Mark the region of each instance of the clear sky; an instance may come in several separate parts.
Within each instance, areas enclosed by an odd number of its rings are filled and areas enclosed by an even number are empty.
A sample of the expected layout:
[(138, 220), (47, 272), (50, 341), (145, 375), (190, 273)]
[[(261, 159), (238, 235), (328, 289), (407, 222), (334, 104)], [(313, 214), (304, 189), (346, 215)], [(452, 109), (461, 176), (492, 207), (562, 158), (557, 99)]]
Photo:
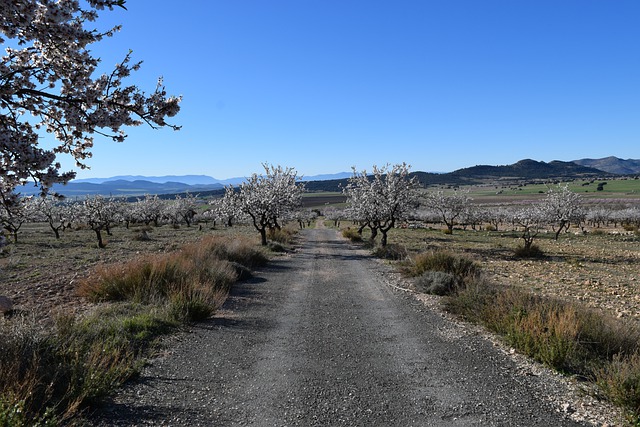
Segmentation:
[(158, 175), (205, 174), (221, 179), (261, 172), (263, 163), (293, 167), (304, 176), (371, 168), (375, 164), (408, 162), (414, 171), (449, 171), (479, 164), (504, 165), (526, 158), (544, 161), (603, 157), (640, 158), (640, 0), (229, 0), (127, 0), (128, 11), (103, 12), (97, 25), (123, 24), (122, 31), (92, 48), (108, 67), (114, 65), (132, 48), (134, 59), (144, 61), (141, 69), (128, 80), (152, 92), (157, 78), (162, 75), (169, 93), (183, 96), (181, 113), (172, 121), (183, 130), (127, 128), (128, 140), (120, 145), (97, 137), (90, 171), (80, 171), (77, 178), (106, 177), (125, 174)]

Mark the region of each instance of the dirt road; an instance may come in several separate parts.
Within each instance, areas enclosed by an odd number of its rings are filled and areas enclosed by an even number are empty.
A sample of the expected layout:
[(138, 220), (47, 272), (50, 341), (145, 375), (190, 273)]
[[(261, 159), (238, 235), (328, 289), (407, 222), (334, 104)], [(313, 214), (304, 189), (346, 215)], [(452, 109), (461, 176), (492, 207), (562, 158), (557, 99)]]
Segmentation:
[(505, 354), (477, 335), (456, 333), (456, 326), (418, 302), (414, 297), (387, 285), (380, 275), (381, 265), (328, 229), (305, 229), (300, 246), (295, 254), (275, 261), (252, 280), (238, 285), (217, 317), (174, 340), (165, 356), (154, 360), (137, 383), (126, 388), (96, 421), (96, 425), (257, 426), (563, 426), (581, 425), (567, 419), (544, 396), (544, 387), (536, 376), (524, 375)]

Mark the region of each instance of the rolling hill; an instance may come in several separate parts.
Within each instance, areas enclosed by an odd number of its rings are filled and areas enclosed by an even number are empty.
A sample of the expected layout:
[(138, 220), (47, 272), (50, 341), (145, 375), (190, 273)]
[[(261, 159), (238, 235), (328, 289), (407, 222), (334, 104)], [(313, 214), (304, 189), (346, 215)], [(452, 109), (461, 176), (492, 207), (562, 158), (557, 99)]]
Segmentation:
[(593, 159), (585, 158), (587, 159), (574, 160), (573, 163), (597, 169), (614, 174), (623, 175), (640, 174), (640, 160), (634, 159), (622, 159), (612, 156), (599, 159)]

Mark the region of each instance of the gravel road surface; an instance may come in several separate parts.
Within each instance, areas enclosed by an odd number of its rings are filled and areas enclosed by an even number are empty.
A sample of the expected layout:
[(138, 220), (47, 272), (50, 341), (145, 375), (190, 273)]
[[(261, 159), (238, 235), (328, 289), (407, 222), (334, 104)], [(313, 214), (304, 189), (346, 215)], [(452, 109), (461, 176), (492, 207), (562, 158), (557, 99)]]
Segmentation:
[(536, 375), (525, 375), (507, 355), (479, 335), (456, 333), (456, 325), (427, 307), (411, 295), (389, 286), (380, 273), (383, 266), (343, 239), (333, 229), (304, 229), (299, 249), (293, 254), (277, 259), (250, 281), (236, 285), (229, 299), (213, 320), (195, 326), (190, 332), (170, 338), (166, 354), (156, 359), (144, 370), (140, 379), (122, 390), (92, 421), (97, 426), (165, 425), (170, 426), (565, 426), (583, 425), (569, 419), (545, 394), (544, 386)]

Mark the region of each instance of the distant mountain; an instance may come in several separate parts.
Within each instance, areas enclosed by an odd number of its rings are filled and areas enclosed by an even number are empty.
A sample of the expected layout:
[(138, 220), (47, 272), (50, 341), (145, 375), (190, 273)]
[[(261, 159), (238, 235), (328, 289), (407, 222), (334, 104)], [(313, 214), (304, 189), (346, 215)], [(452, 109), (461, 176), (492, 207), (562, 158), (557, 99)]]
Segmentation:
[(482, 178), (482, 180), (496, 178), (503, 179), (507, 178), (524, 179), (574, 178), (585, 176), (598, 176), (602, 175), (602, 171), (589, 167), (578, 165), (572, 162), (554, 161), (547, 163), (529, 159), (525, 159), (511, 165), (499, 166), (489, 166), (483, 165), (460, 169), (450, 173), (450, 175), (477, 180)]
[(573, 163), (601, 170), (609, 173), (623, 175), (636, 174), (640, 174), (640, 160), (629, 159), (625, 160), (612, 156), (604, 158), (596, 159), (585, 158), (587, 159), (574, 160)]
[[(160, 183), (143, 180), (136, 180), (132, 181), (124, 180), (113, 180), (100, 183), (84, 182), (77, 182), (73, 181), (65, 185), (57, 184), (53, 186), (52, 190), (69, 198), (98, 194), (106, 196), (141, 196), (147, 194), (173, 194), (189, 192), (195, 194), (206, 191), (222, 190), (225, 187), (220, 183), (210, 184), (190, 185), (178, 182), (168, 182)], [(33, 195), (38, 193), (38, 188), (31, 185), (21, 187), (18, 191), (24, 195)]]
[[(168, 195), (189, 192), (193, 194), (214, 194), (222, 192), (225, 185), (237, 185), (245, 180), (245, 178), (234, 178), (220, 181), (204, 175), (186, 175), (182, 176), (148, 177), (128, 176), (74, 180), (66, 185), (54, 185), (53, 190), (68, 197), (75, 197), (96, 194), (133, 197), (148, 194)], [(486, 183), (496, 181), (505, 183), (538, 180), (598, 178), (612, 173), (571, 162), (553, 161), (548, 163), (526, 159), (511, 165), (499, 166), (479, 165), (461, 169), (448, 173), (412, 172), (422, 185), (460, 185)], [(308, 191), (340, 191), (347, 183), (351, 173), (343, 172), (335, 174), (316, 175), (302, 178)], [(32, 185), (21, 187), (18, 191), (24, 195), (37, 194), (37, 188)]]
[[(601, 177), (608, 174), (600, 170), (578, 165), (572, 162), (553, 161), (548, 163), (526, 159), (511, 165), (499, 166), (480, 165), (461, 169), (448, 173), (411, 172), (411, 176), (415, 176), (423, 186), (436, 185), (460, 185), (477, 184), (498, 181), (505, 183), (513, 182), (541, 180), (592, 178)], [(312, 191), (340, 191), (347, 183), (347, 178), (342, 180), (320, 181), (307, 183), (307, 190)]]
[(106, 178), (95, 178), (77, 179), (70, 182), (75, 183), (85, 183), (102, 184), (106, 182), (117, 181), (145, 181), (162, 184), (170, 182), (177, 182), (189, 185), (206, 185), (221, 184), (225, 185), (232, 184), (237, 184), (245, 180), (245, 178), (233, 178), (224, 180), (220, 180), (206, 175), (182, 175), (178, 176), (174, 175), (158, 176), (124, 175), (123, 175)]
[(337, 180), (348, 178), (352, 176), (352, 172), (339, 172), (341, 173), (329, 174), (325, 174), (310, 176), (303, 176), (301, 180), (306, 182), (309, 181), (321, 181), (334, 180), (339, 179)]
[[(94, 178), (73, 180), (65, 185), (53, 185), (53, 191), (71, 198), (95, 194), (99, 194), (107, 196), (128, 197), (134, 197), (149, 194), (165, 195), (189, 192), (193, 194), (221, 192), (225, 185), (238, 185), (247, 179), (242, 177), (219, 180), (206, 175), (154, 176), (125, 175), (106, 178)], [(308, 177), (302, 177), (302, 181), (335, 179), (349, 177), (350, 173), (343, 172), (334, 174), (317, 175)], [(24, 195), (33, 195), (38, 194), (38, 188), (32, 185), (19, 187), (18, 192)]]

